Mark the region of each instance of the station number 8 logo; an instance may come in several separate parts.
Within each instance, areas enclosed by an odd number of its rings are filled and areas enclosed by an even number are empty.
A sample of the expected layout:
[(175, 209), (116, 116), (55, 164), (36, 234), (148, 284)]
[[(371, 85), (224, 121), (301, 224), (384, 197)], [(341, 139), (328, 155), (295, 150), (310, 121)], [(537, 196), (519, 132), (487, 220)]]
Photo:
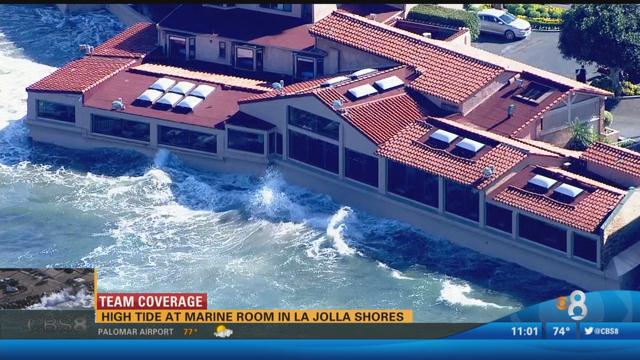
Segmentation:
[[(571, 293), (569, 297), (570, 303), (568, 309), (568, 314), (570, 318), (576, 321), (579, 321), (584, 319), (588, 313), (588, 309), (585, 303), (586, 299), (586, 296), (584, 292), (579, 290), (576, 290)], [(580, 309), (576, 315), (576, 308)]]

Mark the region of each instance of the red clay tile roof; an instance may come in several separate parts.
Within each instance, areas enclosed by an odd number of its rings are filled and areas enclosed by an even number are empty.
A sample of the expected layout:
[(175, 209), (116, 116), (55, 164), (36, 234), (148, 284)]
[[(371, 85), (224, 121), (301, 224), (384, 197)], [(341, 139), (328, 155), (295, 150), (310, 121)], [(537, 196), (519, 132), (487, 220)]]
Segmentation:
[(151, 23), (137, 23), (130, 27), (124, 31), (95, 48), (91, 55), (98, 56), (118, 57), (143, 58), (157, 48), (157, 30), (155, 24)]
[[(624, 192), (592, 180), (584, 181), (584, 177), (577, 176), (565, 171), (560, 172), (554, 169), (546, 168), (529, 167), (519, 173), (495, 191), (490, 196), (493, 200), (537, 215), (577, 229), (589, 232), (595, 232), (599, 226), (620, 202), (624, 196)], [(578, 196), (573, 203), (565, 203), (554, 199), (544, 194), (535, 193), (522, 188), (531, 177), (536, 169), (543, 171), (543, 175), (548, 175), (563, 182), (578, 182), (584, 193)]]
[(410, 86), (418, 90), (439, 98), (456, 103), (462, 102), (467, 99), (485, 86), (503, 72), (504, 68), (444, 48), (427, 41), (421, 36), (354, 15), (339, 11), (334, 11), (331, 15), (324, 18), (312, 26), (309, 31), (313, 34), (342, 44), (405, 64), (415, 66), (423, 76), (413, 81)]
[(421, 106), (413, 97), (406, 93), (401, 94), (383, 99), (378, 101), (366, 103), (348, 108), (345, 118), (352, 124), (377, 144), (381, 144), (394, 136), (408, 125), (416, 121), (425, 118)]
[(71, 93), (83, 93), (122, 70), (137, 62), (135, 59), (127, 58), (113, 58), (88, 56), (81, 59), (73, 61), (33, 84), (27, 87), (27, 91), (65, 92)]
[(586, 151), (583, 152), (580, 158), (586, 161), (605, 166), (621, 172), (636, 176), (640, 176), (640, 153), (626, 149), (598, 142), (589, 147)]
[[(386, 158), (403, 163), (466, 185), (473, 186), (481, 190), (523, 160), (526, 156), (525, 152), (508, 145), (501, 143), (489, 148), (484, 154), (480, 154), (478, 159), (467, 159), (452, 154), (446, 151), (432, 147), (419, 141), (434, 127), (426, 122), (416, 122), (406, 127), (402, 131), (379, 147), (377, 154)], [(493, 175), (488, 178), (484, 178), (483, 173), (484, 169), (491, 165), (495, 167)]]

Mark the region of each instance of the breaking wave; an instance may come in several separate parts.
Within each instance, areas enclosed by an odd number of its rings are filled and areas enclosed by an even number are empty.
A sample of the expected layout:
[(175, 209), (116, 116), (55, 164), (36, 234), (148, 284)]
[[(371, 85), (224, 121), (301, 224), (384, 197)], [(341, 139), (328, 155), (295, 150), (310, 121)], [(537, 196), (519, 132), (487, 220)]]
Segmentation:
[(476, 306), (486, 308), (494, 308), (499, 309), (512, 308), (509, 306), (504, 306), (489, 302), (486, 302), (480, 299), (469, 297), (469, 294), (473, 291), (470, 285), (466, 283), (462, 284), (455, 284), (449, 280), (445, 280), (442, 285), (442, 289), (438, 300), (446, 302), (453, 305), (472, 306)]
[(35, 310), (50, 310), (89, 309), (93, 309), (94, 301), (93, 293), (89, 291), (84, 287), (82, 287), (77, 290), (70, 288), (66, 288), (61, 291), (46, 295), (41, 298), (40, 302), (27, 307), (26, 309)]

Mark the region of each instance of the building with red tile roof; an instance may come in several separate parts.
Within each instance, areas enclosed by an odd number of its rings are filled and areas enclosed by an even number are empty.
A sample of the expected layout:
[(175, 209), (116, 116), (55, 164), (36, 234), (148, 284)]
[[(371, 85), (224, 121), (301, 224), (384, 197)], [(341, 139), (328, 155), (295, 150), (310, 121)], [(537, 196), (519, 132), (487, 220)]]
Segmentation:
[(410, 86), (429, 95), (456, 103), (463, 102), (493, 81), (504, 71), (503, 67), (488, 63), (478, 58), (474, 58), (443, 48), (425, 40), (425, 38), (412, 33), (341, 11), (336, 11), (313, 25), (310, 29), (311, 34), (404, 64), (416, 67), (421, 75), (412, 82)]
[[(589, 233), (594, 233), (612, 211), (620, 202), (624, 196), (625, 192), (594, 181), (585, 182), (579, 177), (566, 172), (558, 172), (550, 169), (535, 167), (527, 167), (490, 194), (489, 197), (496, 201), (513, 207)], [(564, 183), (568, 183), (578, 187), (584, 191), (570, 202), (553, 199), (554, 190)], [(529, 180), (536, 174), (541, 174), (557, 181), (555, 185), (541, 193), (526, 189)]]
[(83, 93), (94, 87), (119, 72), (136, 63), (136, 59), (128, 58), (88, 56), (81, 59), (73, 61), (33, 84), (27, 87), (27, 91), (50, 92), (75, 93)]
[(95, 48), (90, 55), (99, 56), (129, 58), (143, 58), (152, 52), (157, 48), (157, 29), (155, 24), (151, 23), (137, 23), (128, 28), (124, 31)]
[(586, 164), (586, 168), (590, 171), (604, 177), (613, 178), (622, 185), (629, 186), (640, 186), (640, 153), (630, 150), (600, 142), (596, 142), (580, 155), (580, 159)]

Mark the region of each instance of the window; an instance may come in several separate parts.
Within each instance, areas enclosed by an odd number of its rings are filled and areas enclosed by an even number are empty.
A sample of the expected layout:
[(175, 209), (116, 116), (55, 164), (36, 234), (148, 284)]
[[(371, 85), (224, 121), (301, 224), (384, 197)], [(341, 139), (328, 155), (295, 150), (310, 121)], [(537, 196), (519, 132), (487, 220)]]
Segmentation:
[(510, 24), (517, 19), (516, 18), (514, 15), (513, 15), (507, 12), (505, 13), (499, 17), (500, 20), (506, 24)]
[(512, 211), (486, 202), (486, 225), (495, 229), (497, 229), (508, 233), (512, 233)]
[(517, 95), (515, 97), (526, 100), (531, 102), (538, 103), (540, 102), (550, 94), (550, 88), (536, 83), (530, 83), (526, 88)]
[(235, 62), (235, 67), (239, 69), (246, 70), (255, 71), (255, 50), (251, 48), (241, 47), (236, 47)]
[(337, 174), (339, 171), (339, 150), (338, 146), (294, 131), (289, 130), (289, 146), (288, 151), (291, 158), (308, 164)]
[(56, 120), (73, 123), (75, 122), (75, 107), (70, 105), (66, 105), (42, 100), (37, 100), (37, 115), (38, 117)]
[(221, 58), (226, 58), (226, 42), (224, 41), (219, 41), (219, 52), (218, 56)]
[(186, 53), (186, 46), (187, 42), (186, 38), (182, 37), (175, 36), (169, 35), (169, 56), (175, 59), (184, 60), (187, 58)]
[(339, 139), (339, 123), (311, 113), (306, 111), (289, 106), (289, 111), (288, 122), (289, 124), (315, 133), (327, 137), (337, 140)]
[(298, 56), (294, 56), (296, 57), (295, 68), (295, 74), (296, 78), (302, 79), (306, 80), (314, 78), (316, 73), (315, 68), (315, 59), (311, 58), (304, 57)]
[(574, 233), (573, 256), (581, 258), (593, 262), (597, 262), (597, 241), (599, 240), (594, 239)]
[(445, 181), (445, 208), (447, 212), (461, 216), (474, 221), (479, 221), (479, 192), (471, 187), (451, 181)]
[(260, 7), (268, 9), (278, 10), (280, 11), (291, 12), (292, 10), (292, 4), (260, 4)]
[(97, 115), (92, 115), (92, 132), (94, 133), (118, 137), (148, 142), (150, 141), (150, 124), (141, 122), (108, 117)]
[(438, 177), (427, 173), (416, 168), (393, 161), (388, 160), (388, 181), (387, 190), (392, 193), (411, 199), (436, 208), (439, 206), (439, 186)]
[(378, 186), (378, 158), (364, 154), (345, 148), (345, 176), (360, 182), (376, 187)]
[(269, 133), (269, 154), (271, 154), (275, 153), (279, 155), (282, 155), (282, 134), (274, 132), (270, 132), (272, 133)]
[(566, 252), (566, 231), (563, 229), (543, 221), (538, 220), (522, 214), (519, 214), (519, 236), (525, 239), (533, 241), (538, 243), (561, 251)]
[(188, 130), (164, 126), (158, 126), (158, 141), (160, 144), (196, 150), (212, 153), (217, 153), (217, 136), (214, 134), (210, 134)]
[(195, 37), (190, 37), (189, 40), (189, 59), (195, 59), (196, 55), (196, 44)]
[(264, 134), (254, 133), (242, 131), (231, 129), (227, 129), (228, 142), (227, 147), (231, 149), (249, 152), (259, 154), (264, 154), (265, 136)]

